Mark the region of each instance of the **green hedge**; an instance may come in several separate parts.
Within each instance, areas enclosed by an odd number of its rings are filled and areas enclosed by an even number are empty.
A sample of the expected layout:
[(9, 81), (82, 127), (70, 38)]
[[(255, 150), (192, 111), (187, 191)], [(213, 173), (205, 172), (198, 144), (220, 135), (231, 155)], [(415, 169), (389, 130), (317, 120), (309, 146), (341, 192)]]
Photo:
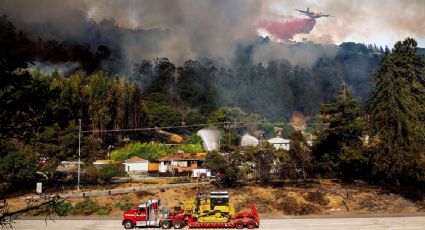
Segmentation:
[(130, 143), (126, 145), (122, 148), (120, 149), (114, 150), (111, 154), (112, 159), (119, 161), (127, 160), (128, 159), (135, 156), (148, 160), (154, 160), (159, 158), (165, 156), (171, 152), (171, 148), (168, 146), (153, 142), (149, 143), (144, 143), (137, 142), (133, 143)]
[(170, 154), (176, 154), (177, 150), (181, 150), (187, 153), (194, 153), (203, 152), (202, 146), (200, 143), (192, 144), (183, 144), (173, 148), (169, 146), (154, 142), (146, 143), (134, 142), (136, 143), (130, 143), (119, 149), (112, 151), (111, 156), (113, 160), (123, 161), (136, 156), (148, 160), (155, 160), (162, 157), (166, 156)]

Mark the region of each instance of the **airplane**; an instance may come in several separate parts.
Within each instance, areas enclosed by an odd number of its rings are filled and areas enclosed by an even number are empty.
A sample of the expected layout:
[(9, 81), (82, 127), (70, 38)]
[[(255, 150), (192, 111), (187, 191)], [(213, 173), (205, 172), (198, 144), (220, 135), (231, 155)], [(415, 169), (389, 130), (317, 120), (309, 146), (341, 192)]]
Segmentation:
[(335, 17), (333, 16), (328, 14), (316, 13), (312, 11), (308, 10), (310, 9), (308, 7), (306, 11), (305, 10), (295, 9), (295, 10), (300, 12), (300, 13), (309, 17), (313, 19), (323, 17)]

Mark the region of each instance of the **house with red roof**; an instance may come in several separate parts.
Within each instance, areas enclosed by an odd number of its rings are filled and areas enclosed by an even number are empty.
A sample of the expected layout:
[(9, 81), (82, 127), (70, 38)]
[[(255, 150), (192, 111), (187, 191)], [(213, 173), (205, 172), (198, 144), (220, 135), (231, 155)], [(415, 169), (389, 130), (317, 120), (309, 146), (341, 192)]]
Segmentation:
[(132, 157), (124, 162), (125, 171), (129, 174), (133, 173), (137, 173), (142, 172), (140, 173), (147, 172), (148, 172), (149, 168), (149, 161), (139, 157)]
[(191, 172), (194, 170), (192, 169), (202, 168), (202, 165), (205, 160), (207, 154), (203, 153), (183, 153), (179, 151), (177, 154), (169, 155), (165, 157), (158, 159), (159, 165), (159, 172), (161, 173), (174, 172)]

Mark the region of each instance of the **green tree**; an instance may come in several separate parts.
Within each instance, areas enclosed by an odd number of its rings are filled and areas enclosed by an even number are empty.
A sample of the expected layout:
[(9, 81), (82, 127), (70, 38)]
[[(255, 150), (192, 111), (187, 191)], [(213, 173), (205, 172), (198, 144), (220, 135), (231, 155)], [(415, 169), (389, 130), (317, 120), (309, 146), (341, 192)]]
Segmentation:
[(185, 138), (185, 141), (184, 139), (183, 144), (201, 144), (202, 146), (202, 139), (199, 135), (195, 134), (193, 134)]
[(250, 161), (255, 163), (255, 164), (257, 175), (260, 181), (260, 183), (264, 184), (268, 184), (271, 182), (272, 178), (272, 170), (274, 166), (275, 158), (275, 148), (270, 143), (266, 142), (261, 142), (259, 146), (251, 147), (248, 148), (246, 152), (248, 157), (247, 157)]
[(2, 143), (0, 147), (0, 194), (3, 195), (8, 191), (12, 189), (16, 189), (33, 181), (35, 177), (37, 168), (36, 167), (36, 157), (34, 153), (25, 145), (21, 142), (15, 139), (12, 139)]
[(201, 114), (206, 114), (212, 112), (216, 107), (216, 97), (213, 85), (213, 76), (214, 72), (213, 68), (208, 68), (200, 64), (200, 62), (190, 60), (185, 62), (183, 66), (178, 69), (178, 81), (176, 85), (177, 89), (177, 93), (182, 102), (191, 108), (195, 108), (199, 110)]
[(218, 173), (219, 177), (219, 182), (226, 187), (231, 187), (235, 185), (236, 184), (237, 174), (237, 169), (235, 169), (234, 165), (225, 157), (220, 153), (216, 152), (209, 152), (204, 163), (207, 168), (211, 170), (212, 170), (213, 173)]
[(303, 135), (301, 131), (294, 131), (289, 137), (290, 141), (291, 140), (289, 152), (290, 157), (295, 161), (296, 167), (301, 167), (303, 179), (307, 179), (307, 169), (310, 167), (312, 158), (310, 149), (308, 144), (307, 141)]
[(363, 143), (361, 138), (363, 134), (365, 125), (362, 116), (363, 110), (361, 104), (361, 100), (353, 97), (347, 85), (343, 83), (340, 90), (336, 96), (336, 100), (334, 103), (321, 105), (321, 114), (323, 118), (323, 122), (329, 125), (327, 129), (320, 133), (313, 147), (313, 153), (316, 159), (316, 166), (321, 173), (328, 173), (340, 176), (344, 179), (350, 180), (359, 175), (361, 169), (366, 160), (362, 151), (350, 151), (361, 148)]
[(397, 184), (404, 181), (425, 181), (425, 170), (418, 165), (424, 154), (423, 145), (425, 139), (425, 62), (422, 56), (417, 53), (417, 43), (413, 38), (408, 38), (403, 41), (397, 42), (391, 52), (386, 53), (382, 60), (381, 64), (375, 73), (375, 87), (369, 99), (369, 108), (371, 129), (371, 133), (377, 143), (374, 150), (373, 161), (373, 168), (376, 175), (382, 178), (387, 178), (392, 180)]
[(227, 159), (224, 156), (217, 152), (212, 152), (208, 153), (204, 164), (207, 168), (215, 172), (224, 172), (226, 167), (227, 167), (228, 163)]
[(102, 130), (107, 128), (111, 121), (111, 113), (109, 105), (110, 105), (110, 96), (112, 88), (111, 87), (112, 82), (111, 81), (106, 73), (98, 72), (91, 76), (89, 85), (90, 89), (89, 102), (89, 110), (92, 130)]
[(118, 175), (120, 171), (118, 167), (121, 165), (117, 164), (111, 164), (113, 163), (105, 165), (99, 170), (98, 178), (97, 180), (99, 184), (110, 184), (114, 176), (118, 176)]
[(154, 126), (162, 127), (167, 126), (172, 126), (181, 125), (182, 119), (182, 115), (179, 110), (172, 105), (164, 94), (160, 93), (153, 93), (148, 95), (144, 102), (146, 112), (149, 126), (153, 127)]

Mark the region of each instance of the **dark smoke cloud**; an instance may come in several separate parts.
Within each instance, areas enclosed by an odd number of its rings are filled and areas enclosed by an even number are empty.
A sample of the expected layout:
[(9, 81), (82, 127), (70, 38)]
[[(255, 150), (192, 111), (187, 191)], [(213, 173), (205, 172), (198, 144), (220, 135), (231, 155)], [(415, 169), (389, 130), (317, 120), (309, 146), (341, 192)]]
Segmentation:
[[(1, 0), (0, 5), (0, 14), (6, 14), (18, 28), (44, 39), (73, 40), (90, 44), (93, 50), (102, 45), (108, 46), (112, 52), (118, 53), (120, 65), (118, 69), (124, 73), (128, 73), (134, 64), (143, 59), (151, 60), (157, 57), (167, 57), (176, 64), (182, 64), (185, 60), (204, 57), (220, 59), (226, 61), (232, 60), (237, 44), (253, 42), (258, 35), (258, 26), (267, 29), (271, 35), (282, 41), (306, 39), (312, 41), (330, 44), (353, 40), (371, 43), (378, 41), (390, 41), (402, 39), (406, 36), (425, 38), (425, 13), (425, 1), (378, 0), (372, 1), (361, 0), (357, 1), (346, 0), (336, 1), (326, 0), (322, 1), (308, 0), (179, 0), (105, 0), (101, 1), (91, 0)], [(334, 14), (336, 18), (320, 18), (316, 22), (297, 13), (294, 8), (303, 9), (308, 7), (315, 12)], [(280, 56), (291, 60), (292, 54), (285, 52), (270, 56)], [(255, 57), (267, 57), (267, 53), (261, 52)], [(290, 20), (282, 23), (282, 17)], [(309, 56), (318, 56), (318, 52)]]
[[(65, 1), (45, 0), (35, 1), (15, 0), (5, 1), (0, 8), (1, 11), (9, 15), (13, 22), (17, 21), (26, 28), (30, 30), (34, 23), (48, 25), (43, 31), (50, 31), (47, 33), (76, 37), (80, 34), (87, 32), (87, 27), (83, 22), (90, 18), (100, 22), (105, 18), (115, 20), (118, 25), (126, 28), (159, 29), (169, 31), (171, 35), (160, 41), (161, 48), (156, 56), (166, 56), (172, 59), (189, 58), (200, 56), (226, 56), (229, 50), (237, 41), (251, 39), (256, 37), (255, 19), (259, 14), (262, 5), (260, 1), (250, 0), (239, 0), (229, 1), (223, 0), (205, 1), (183, 0), (176, 1), (162, 0), (149, 1), (145, 0), (138, 0), (116, 1), (112, 0), (96, 1), (85, 0)], [(123, 42), (130, 42), (129, 50), (133, 50), (131, 39), (125, 37)]]
[(0, 12), (8, 15), (15, 24), (36, 37), (38, 36), (44, 39), (74, 40), (90, 44), (94, 50), (100, 45), (106, 45), (113, 51), (119, 51), (122, 73), (127, 73), (131, 70), (133, 63), (139, 62), (143, 59), (151, 60), (157, 57), (167, 57), (173, 62), (181, 64), (188, 59), (193, 59), (205, 57), (222, 60), (226, 63), (234, 58), (234, 53), (238, 44), (254, 42), (258, 36), (257, 27), (259, 22), (268, 11), (266, 5), (268, 1), (244, 0), (209, 0), (205, 1), (189, 0), (157, 0), (153, 1), (143, 0), (130, 0), (122, 1), (106, 0), (102, 1), (86, 0), (65, 0), (61, 1), (49, 0), (28, 1), (24, 0), (7, 0), (0, 3)]

